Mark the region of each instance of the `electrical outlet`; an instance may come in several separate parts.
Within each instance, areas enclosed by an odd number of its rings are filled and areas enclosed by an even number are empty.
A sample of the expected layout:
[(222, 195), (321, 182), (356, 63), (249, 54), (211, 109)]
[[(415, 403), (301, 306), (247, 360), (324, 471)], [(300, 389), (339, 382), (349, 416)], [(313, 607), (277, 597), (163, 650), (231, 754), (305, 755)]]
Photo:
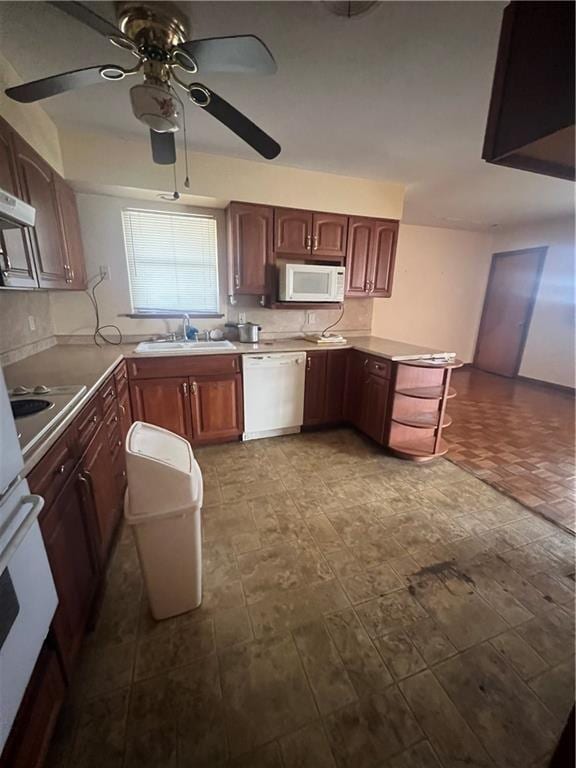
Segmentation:
[(239, 312), (238, 317), (238, 322), (241, 324), (246, 323), (246, 313), (244, 312)]
[(29, 328), (32, 332), (36, 330), (36, 324), (35, 317), (33, 316), (28, 316), (28, 322)]
[(308, 325), (312, 325), (315, 323), (316, 319), (316, 314), (310, 311), (306, 313), (306, 324)]
[(99, 269), (100, 277), (103, 280), (110, 280), (110, 269), (109, 265), (105, 264), (104, 265), (100, 265)]

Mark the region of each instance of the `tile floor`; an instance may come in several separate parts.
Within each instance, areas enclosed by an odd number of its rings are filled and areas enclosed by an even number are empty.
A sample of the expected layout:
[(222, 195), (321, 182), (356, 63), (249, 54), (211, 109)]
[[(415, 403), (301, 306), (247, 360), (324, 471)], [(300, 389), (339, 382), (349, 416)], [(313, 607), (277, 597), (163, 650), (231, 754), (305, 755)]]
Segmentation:
[(576, 532), (576, 478), (574, 430), (574, 395), (528, 382), (499, 376), (468, 368), (454, 373), (452, 381), (459, 395), (449, 403), (449, 411), (454, 423), (444, 434), (450, 446), (449, 458), (492, 485), (570, 531)]
[(197, 450), (206, 483), (204, 518), (204, 603), (197, 611), (157, 624), (149, 617), (131, 532), (124, 530), (111, 565), (102, 610), (95, 632), (88, 638), (71, 699), (61, 719), (49, 760), (51, 768), (191, 768), (226, 766), (250, 768), (452, 768), (459, 766), (545, 767), (571, 705), (574, 684), (573, 659), (574, 538), (445, 459), (423, 467), (391, 458), (349, 429)]

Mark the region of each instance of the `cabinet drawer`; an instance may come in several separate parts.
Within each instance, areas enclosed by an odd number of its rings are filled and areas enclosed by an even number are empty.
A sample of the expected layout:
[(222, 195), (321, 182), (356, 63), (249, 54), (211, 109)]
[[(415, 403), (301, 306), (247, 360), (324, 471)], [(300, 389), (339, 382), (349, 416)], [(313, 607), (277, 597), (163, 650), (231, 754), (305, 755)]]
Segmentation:
[(128, 360), (128, 371), (130, 379), (141, 379), (183, 377), (197, 377), (205, 375), (231, 374), (241, 372), (240, 355), (211, 355), (199, 357), (179, 357), (132, 359)]
[(45, 504), (44, 511), (48, 508), (65, 484), (75, 465), (76, 458), (66, 433), (55, 444), (42, 459), (29, 475), (28, 479), (31, 490), (44, 498)]
[(102, 386), (99, 390), (103, 408), (103, 412), (105, 415), (115, 402), (116, 400), (116, 388), (114, 375), (111, 375)]
[(390, 378), (391, 369), (391, 365), (390, 361), (380, 358), (368, 357), (367, 369), (369, 373), (385, 378)]
[(99, 396), (95, 396), (83, 410), (74, 422), (73, 429), (75, 430), (78, 455), (81, 455), (87, 447), (98, 428), (102, 418), (101, 409), (101, 402)]
[(128, 382), (128, 374), (127, 367), (125, 361), (124, 361), (118, 365), (113, 374), (116, 384), (116, 388), (118, 396), (127, 388)]

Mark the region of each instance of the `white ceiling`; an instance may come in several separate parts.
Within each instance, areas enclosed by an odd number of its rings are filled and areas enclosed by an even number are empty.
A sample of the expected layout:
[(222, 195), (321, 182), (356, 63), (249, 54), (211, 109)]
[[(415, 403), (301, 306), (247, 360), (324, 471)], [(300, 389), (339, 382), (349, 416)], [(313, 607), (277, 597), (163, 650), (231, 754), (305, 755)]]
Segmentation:
[[(448, 227), (479, 229), (524, 220), (557, 216), (572, 211), (573, 184), (521, 171), (489, 166), (480, 159), (503, 3), (497, 2), (383, 2), (366, 16), (349, 20), (331, 15), (321, 2), (180, 2), (193, 22), (193, 37), (254, 33), (265, 41), (278, 61), (278, 74), (271, 77), (246, 77), (235, 75), (206, 75), (200, 79), (251, 117), (280, 142), (283, 148), (277, 163), (346, 175), (402, 182), (408, 186), (404, 218), (407, 222)], [(25, 81), (85, 66), (115, 62), (130, 66), (134, 59), (67, 15), (42, 3), (2, 2), (0, 6), (0, 49)], [(107, 83), (49, 99), (42, 104), (58, 125), (90, 126), (91, 130), (144, 136), (145, 130), (131, 114), (128, 93), (134, 79), (116, 83)], [(217, 122), (190, 104), (187, 108), (189, 139), (194, 150), (254, 159), (259, 157)], [(114, 20), (112, 2), (86, 3), (102, 15)]]

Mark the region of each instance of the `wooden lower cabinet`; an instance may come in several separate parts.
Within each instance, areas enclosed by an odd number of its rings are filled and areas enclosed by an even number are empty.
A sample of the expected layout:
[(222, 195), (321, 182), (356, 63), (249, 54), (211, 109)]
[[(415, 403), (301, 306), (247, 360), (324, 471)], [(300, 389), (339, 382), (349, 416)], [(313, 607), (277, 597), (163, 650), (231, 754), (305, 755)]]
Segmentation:
[(91, 508), (97, 527), (97, 539), (96, 546), (99, 560), (102, 564), (106, 561), (114, 533), (119, 520), (119, 510), (118, 487), (114, 470), (113, 458), (105, 426), (101, 426), (94, 437), (81, 462), (79, 473), (79, 480), (84, 489), (85, 504)]
[(363, 417), (363, 389), (366, 376), (366, 370), (368, 363), (368, 359), (366, 355), (354, 350), (349, 353), (346, 378), (344, 410), (344, 419), (359, 429), (362, 429)]
[(66, 695), (66, 684), (56, 651), (46, 641), (41, 651), (23, 698), (19, 711), (0, 759), (0, 768), (42, 768), (44, 763), (56, 722)]
[(307, 353), (305, 393), (304, 416), (304, 426), (316, 426), (340, 423), (344, 418), (344, 396), (345, 392), (347, 363), (349, 350), (321, 350)]
[(191, 436), (191, 412), (187, 377), (172, 377), (163, 379), (156, 378), (133, 381), (130, 386), (132, 409), (134, 419), (159, 426), (187, 438)]
[(326, 378), (327, 368), (327, 359), (328, 351), (307, 352), (305, 380), (304, 423), (305, 426), (316, 426), (324, 423), (325, 417)]
[(40, 525), (58, 596), (58, 604), (52, 625), (66, 675), (71, 674), (85, 631), (98, 583), (99, 573), (93, 543), (93, 528), (89, 519), (85, 499), (77, 472), (73, 471), (62, 490), (53, 503), (42, 511)]
[(381, 445), (384, 441), (386, 421), (389, 399), (389, 380), (376, 375), (369, 374), (364, 382), (362, 390), (362, 415), (359, 429)]
[(192, 428), (192, 435), (194, 442), (205, 442), (235, 439), (243, 432), (242, 381), (239, 375), (224, 377), (208, 377), (191, 380), (189, 385), (191, 398)]

